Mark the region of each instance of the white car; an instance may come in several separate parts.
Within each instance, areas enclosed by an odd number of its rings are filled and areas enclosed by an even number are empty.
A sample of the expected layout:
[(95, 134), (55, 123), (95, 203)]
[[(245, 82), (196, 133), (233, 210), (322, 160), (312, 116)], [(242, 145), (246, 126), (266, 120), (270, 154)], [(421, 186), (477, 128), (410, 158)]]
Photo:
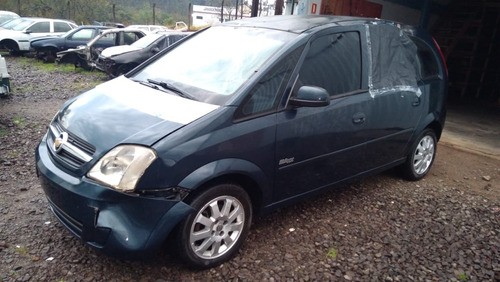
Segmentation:
[(1, 24), (10, 20), (17, 18), (19, 18), (19, 15), (13, 12), (7, 11), (0, 11), (0, 24)]
[(16, 25), (11, 26), (7, 29), (0, 30), (0, 49), (7, 49), (13, 54), (18, 54), (28, 52), (30, 47), (30, 39), (37, 37), (53, 35), (61, 35), (72, 29), (76, 28), (78, 26), (72, 22), (65, 20), (42, 18), (20, 18)]
[(133, 29), (139, 29), (144, 31), (147, 33), (151, 33), (165, 31), (171, 31), (171, 30), (164, 26), (160, 25), (131, 25), (126, 28)]

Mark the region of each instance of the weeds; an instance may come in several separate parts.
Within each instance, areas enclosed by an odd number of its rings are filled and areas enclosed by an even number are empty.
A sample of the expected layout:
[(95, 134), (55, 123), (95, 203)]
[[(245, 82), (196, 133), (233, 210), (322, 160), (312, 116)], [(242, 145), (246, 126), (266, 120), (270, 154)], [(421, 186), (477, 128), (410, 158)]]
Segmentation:
[(464, 272), (461, 272), (456, 275), (456, 276), (459, 281), (464, 282), (469, 281), (469, 279), (468, 275)]
[(25, 246), (21, 246), (17, 245), (15, 248), (15, 252), (23, 256), (26, 256), (28, 254), (28, 250)]
[(328, 250), (327, 257), (334, 259), (336, 259), (338, 254), (338, 252), (336, 248), (331, 248)]
[(24, 118), (23, 117), (15, 116), (12, 121), (15, 126), (20, 128), (24, 128), (26, 124), (26, 122)]

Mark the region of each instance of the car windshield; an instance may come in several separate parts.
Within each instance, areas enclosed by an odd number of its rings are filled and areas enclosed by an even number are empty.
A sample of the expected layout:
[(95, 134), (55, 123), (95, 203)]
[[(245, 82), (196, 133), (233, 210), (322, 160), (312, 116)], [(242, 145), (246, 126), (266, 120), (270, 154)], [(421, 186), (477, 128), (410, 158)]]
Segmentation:
[(154, 42), (163, 35), (161, 34), (151, 34), (141, 38), (130, 45), (140, 49), (144, 48), (148, 46)]
[(25, 29), (27, 27), (31, 25), (34, 21), (32, 20), (25, 20), (20, 22), (11, 28), (13, 30), (17, 31), (21, 31)]
[(0, 23), (4, 23), (11, 20), (20, 17), (14, 14), (2, 14), (4, 15), (0, 15)]
[(287, 42), (295, 38), (296, 34), (282, 31), (266, 29), (243, 27), (217, 26), (208, 29), (192, 37), (144, 68), (131, 78), (140, 81), (151, 79), (168, 83), (185, 92), (199, 101), (222, 105), (254, 74), (259, 71), (260, 67)]
[(3, 23), (0, 26), (2, 28), (8, 29), (12, 29), (12, 27), (18, 24), (23, 21), (26, 21), (26, 19), (20, 18), (16, 18)]

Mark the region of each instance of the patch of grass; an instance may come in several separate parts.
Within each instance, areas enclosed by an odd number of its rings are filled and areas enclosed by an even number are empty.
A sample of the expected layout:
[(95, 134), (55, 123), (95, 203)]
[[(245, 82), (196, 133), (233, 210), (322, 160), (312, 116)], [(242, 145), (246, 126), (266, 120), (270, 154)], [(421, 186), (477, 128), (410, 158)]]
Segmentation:
[(469, 279), (468, 275), (464, 272), (461, 272), (456, 275), (456, 276), (459, 281), (464, 282), (469, 281)]
[(24, 128), (24, 127), (26, 124), (25, 119), (23, 117), (15, 116), (12, 121), (15, 126), (20, 128)]
[(0, 137), (4, 137), (8, 135), (8, 133), (7, 129), (3, 128), (0, 128)]
[(19, 60), (20, 64), (25, 65), (29, 65), (30, 67), (34, 67), (40, 70), (50, 72), (56, 71), (65, 72), (74, 72), (75, 68), (73, 65), (69, 64), (44, 63), (43, 61), (32, 58), (22, 57)]
[(327, 257), (334, 259), (336, 259), (338, 254), (338, 250), (335, 248), (331, 248), (328, 250)]
[(15, 248), (15, 252), (21, 255), (26, 256), (28, 254), (28, 250), (25, 246), (21, 246), (17, 245)]

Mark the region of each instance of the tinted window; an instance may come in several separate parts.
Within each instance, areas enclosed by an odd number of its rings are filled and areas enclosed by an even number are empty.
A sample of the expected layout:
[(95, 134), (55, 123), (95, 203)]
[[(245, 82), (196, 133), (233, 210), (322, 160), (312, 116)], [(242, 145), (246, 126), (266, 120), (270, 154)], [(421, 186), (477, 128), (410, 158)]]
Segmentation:
[(72, 35), (71, 39), (76, 40), (88, 40), (92, 39), (93, 31), (92, 29), (83, 29), (76, 32)]
[(299, 73), (299, 85), (319, 86), (327, 90), (330, 95), (335, 95), (349, 92), (359, 90), (361, 86), (361, 52), (360, 37), (358, 32), (346, 32), (326, 35), (318, 38), (313, 41)]
[(435, 57), (433, 52), (428, 45), (421, 40), (415, 37), (411, 37), (412, 41), (414, 42), (417, 47), (417, 53), (419, 65), (419, 70), (421, 78), (423, 79), (439, 75), (438, 74), (438, 64)]
[(27, 30), (29, 30), (33, 33), (46, 33), (50, 32), (50, 22), (39, 22), (34, 24)]
[(284, 91), (291, 74), (302, 52), (303, 47), (300, 47), (284, 58), (265, 75), (252, 90), (243, 105), (240, 112), (239, 117), (243, 117), (260, 113), (267, 112), (276, 108)]
[(54, 32), (66, 32), (72, 29), (70, 25), (66, 23), (62, 22), (54, 22)]

